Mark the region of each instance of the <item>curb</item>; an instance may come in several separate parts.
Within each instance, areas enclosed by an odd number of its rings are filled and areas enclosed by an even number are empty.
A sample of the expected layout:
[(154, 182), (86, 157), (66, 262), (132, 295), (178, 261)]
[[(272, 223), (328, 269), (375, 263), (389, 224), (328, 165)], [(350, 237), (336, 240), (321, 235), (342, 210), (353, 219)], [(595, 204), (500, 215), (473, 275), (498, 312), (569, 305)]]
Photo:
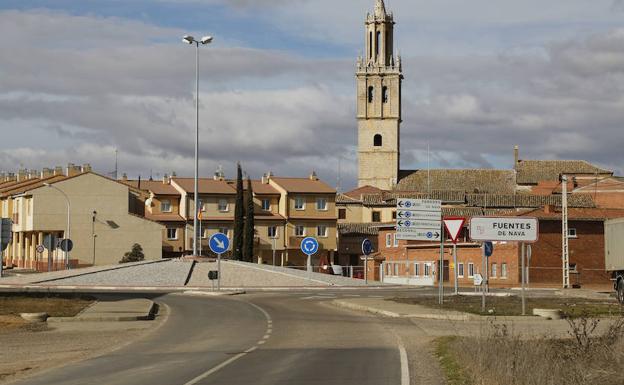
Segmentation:
[(27, 285), (38, 284), (57, 281), (72, 278), (78, 277), (95, 274), (103, 272), (113, 271), (123, 269), (146, 265), (159, 263), (170, 262), (170, 260), (154, 260), (152, 261), (147, 261), (136, 263), (130, 265), (126, 264), (113, 266), (99, 270), (95, 271), (83, 272), (79, 272), (79, 269), (74, 270), (78, 274), (69, 275), (57, 278), (47, 279), (39, 281), (32, 282)]
[(339, 307), (347, 308), (347, 309), (363, 311), (392, 318), (417, 318), (426, 319), (443, 320), (466, 321), (478, 320), (479, 318), (470, 314), (450, 314), (418, 313), (404, 314), (380, 309), (373, 307), (361, 305), (339, 300), (333, 300), (331, 303)]
[(230, 296), (246, 294), (245, 290), (227, 291), (206, 291), (190, 290), (182, 292), (178, 293), (174, 293), (177, 295), (198, 296), (218, 297), (219, 296)]
[(141, 321), (153, 320), (157, 311), (158, 305), (151, 300), (148, 312), (126, 312), (134, 315), (108, 315), (94, 316), (84, 315), (86, 309), (74, 317), (49, 317), (46, 322), (53, 323), (78, 322), (118, 322)]

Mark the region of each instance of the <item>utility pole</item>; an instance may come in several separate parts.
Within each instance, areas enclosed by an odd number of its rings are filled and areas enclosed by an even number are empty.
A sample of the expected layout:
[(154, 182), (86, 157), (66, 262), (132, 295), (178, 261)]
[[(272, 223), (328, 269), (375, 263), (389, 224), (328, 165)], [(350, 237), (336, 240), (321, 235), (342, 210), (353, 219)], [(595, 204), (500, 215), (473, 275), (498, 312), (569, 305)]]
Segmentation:
[(563, 275), (563, 288), (566, 289), (570, 287), (570, 279), (569, 256), (568, 222), (568, 208), (567, 185), (568, 179), (566, 175), (562, 175), (561, 179), (562, 183), (562, 253)]

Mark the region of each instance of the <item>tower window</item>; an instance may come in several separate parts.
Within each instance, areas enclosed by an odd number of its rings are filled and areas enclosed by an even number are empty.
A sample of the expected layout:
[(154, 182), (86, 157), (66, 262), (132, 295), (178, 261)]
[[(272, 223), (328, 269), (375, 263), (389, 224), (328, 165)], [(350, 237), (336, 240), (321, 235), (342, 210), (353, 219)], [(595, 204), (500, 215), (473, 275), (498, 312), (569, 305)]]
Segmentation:
[(369, 35), (369, 59), (372, 59), (373, 54), (373, 50), (372, 45), (373, 47), (373, 32), (370, 32)]
[(375, 52), (376, 56), (378, 56), (380, 51), (380, 44), (381, 32), (377, 32), (376, 37)]
[(382, 99), (383, 103), (388, 103), (389, 98), (389, 94), (388, 87), (384, 86), (382, 89)]
[(374, 88), (373, 86), (369, 86), (368, 89), (368, 103), (372, 103), (374, 99)]
[(382, 136), (380, 134), (376, 134), (374, 137), (374, 146), (377, 147), (381, 147), (382, 145)]

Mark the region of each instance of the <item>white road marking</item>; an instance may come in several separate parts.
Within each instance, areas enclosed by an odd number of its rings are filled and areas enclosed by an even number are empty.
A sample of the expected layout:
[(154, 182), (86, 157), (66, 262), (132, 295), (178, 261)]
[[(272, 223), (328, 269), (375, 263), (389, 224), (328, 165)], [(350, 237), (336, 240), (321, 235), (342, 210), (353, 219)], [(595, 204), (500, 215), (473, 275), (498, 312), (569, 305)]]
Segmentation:
[(401, 385), (410, 385), (409, 364), (409, 363), (406, 350), (403, 345), (399, 345), (399, 349), (401, 366)]
[(194, 385), (205, 379), (211, 375), (239, 359), (252, 352), (258, 349), (259, 346), (265, 344), (270, 336), (271, 332), (272, 319), (270, 315), (264, 309), (259, 306), (249, 302), (245, 302), (254, 307), (262, 313), (265, 317), (267, 321), (267, 330), (263, 338), (259, 341), (253, 346), (243, 352), (236, 355), (189, 381), (182, 385)]
[(334, 299), (338, 298), (336, 296), (324, 295), (314, 295), (312, 296), (302, 297), (301, 300), (306, 300), (323, 299)]

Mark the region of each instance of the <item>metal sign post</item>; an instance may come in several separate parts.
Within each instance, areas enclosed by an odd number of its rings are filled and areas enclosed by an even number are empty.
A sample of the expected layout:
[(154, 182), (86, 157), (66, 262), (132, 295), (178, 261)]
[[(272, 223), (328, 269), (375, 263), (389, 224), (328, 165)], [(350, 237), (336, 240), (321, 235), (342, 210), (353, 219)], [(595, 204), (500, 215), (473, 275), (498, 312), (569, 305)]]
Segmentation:
[(454, 283), (455, 294), (458, 295), (458, 280), (457, 257), (457, 244), (458, 238), (465, 223), (466, 219), (462, 217), (454, 217), (452, 218), (445, 218), (443, 222), (447, 232), (448, 232), (449, 236), (453, 243)]
[(319, 244), (317, 240), (313, 237), (307, 237), (302, 240), (300, 247), (303, 253), (307, 255), (307, 262), (306, 266), (308, 275), (308, 280), (311, 280), (311, 274), (312, 270), (311, 261), (311, 256), (317, 253), (319, 248)]
[(372, 252), (373, 248), (372, 247), (372, 242), (368, 239), (364, 239), (362, 243), (362, 252), (365, 258), (364, 267), (364, 276), (366, 286), (368, 283), (368, 273), (367, 275), (368, 267), (368, 257)]
[(526, 308), (525, 287), (526, 278), (525, 263), (525, 244), (521, 242), (521, 264), (522, 272), (521, 277), (522, 283), (521, 287), (522, 287), (521, 293), (522, 303), (522, 315), (525, 316), (526, 314)]
[[(482, 304), (481, 313), (485, 313), (486, 306), (485, 285), (481, 285), (482, 300)], [(483, 243), (482, 248), (482, 271), (485, 272), (486, 258), (485, 243)]]
[(221, 272), (220, 261), (221, 263), (221, 255), (226, 252), (229, 248), (230, 244), (229, 238), (225, 234), (221, 233), (216, 233), (210, 237), (209, 244), (210, 249), (217, 255), (217, 290), (220, 290)]
[(439, 303), (442, 307), (444, 298), (444, 279), (443, 275), (444, 271), (444, 230), (443, 225), (444, 224), (440, 223), (441, 228), (440, 229), (441, 234), (440, 251), (440, 260), (438, 276), (439, 278)]

